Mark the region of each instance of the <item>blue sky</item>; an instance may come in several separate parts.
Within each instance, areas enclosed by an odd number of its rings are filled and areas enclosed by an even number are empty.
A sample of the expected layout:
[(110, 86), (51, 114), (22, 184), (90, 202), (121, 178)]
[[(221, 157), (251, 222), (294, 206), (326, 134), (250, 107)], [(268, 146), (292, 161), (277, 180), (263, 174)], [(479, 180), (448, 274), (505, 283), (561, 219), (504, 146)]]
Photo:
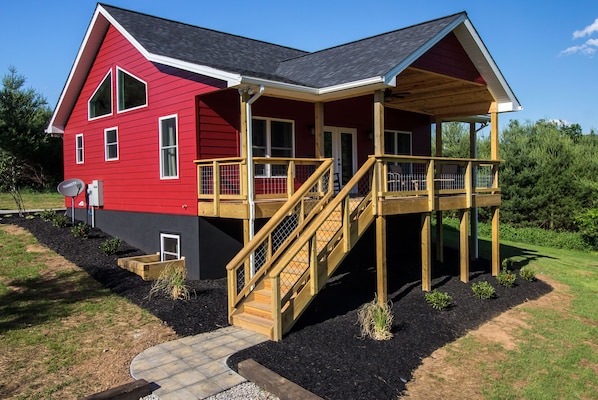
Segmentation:
[[(598, 129), (598, 0), (517, 1), (505, 0), (500, 2), (444, 0), (373, 0), (367, 1), (341, 0), (266, 1), (198, 0), (106, 0), (108, 4), (213, 29), (310, 51), (314, 51), (462, 11), (466, 12), (522, 105), (523, 111), (500, 115), (501, 128), (511, 119), (534, 122), (540, 119), (557, 119), (580, 124), (584, 133)], [(90, 0), (21, 0), (3, 2), (0, 13), (0, 74), (4, 76), (11, 65), (27, 78), (27, 86), (35, 88), (45, 96), (54, 109), (97, 3)]]

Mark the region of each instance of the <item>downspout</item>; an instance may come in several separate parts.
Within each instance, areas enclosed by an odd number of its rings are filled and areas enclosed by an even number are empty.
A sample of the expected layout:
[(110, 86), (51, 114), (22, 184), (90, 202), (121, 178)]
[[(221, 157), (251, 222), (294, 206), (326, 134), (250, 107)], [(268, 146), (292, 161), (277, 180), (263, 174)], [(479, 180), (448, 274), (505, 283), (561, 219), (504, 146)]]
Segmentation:
[[(258, 93), (254, 94), (252, 89), (247, 89), (249, 94), (253, 95), (246, 103), (246, 120), (247, 132), (247, 166), (248, 168), (247, 179), (249, 214), (249, 231), (248, 236), (250, 242), (253, 238), (255, 233), (255, 202), (254, 179), (253, 151), (252, 146), (252, 104), (261, 97), (264, 92), (264, 86), (260, 85)], [(250, 275), (252, 278), (255, 273), (255, 262), (254, 253), (252, 252), (250, 256)]]

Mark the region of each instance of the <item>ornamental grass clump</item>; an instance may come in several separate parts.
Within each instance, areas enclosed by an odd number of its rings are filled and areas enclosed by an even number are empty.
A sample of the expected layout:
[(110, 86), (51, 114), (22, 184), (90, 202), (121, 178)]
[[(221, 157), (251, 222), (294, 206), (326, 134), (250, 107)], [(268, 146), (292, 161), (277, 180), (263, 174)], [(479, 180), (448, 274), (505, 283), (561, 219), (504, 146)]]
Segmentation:
[(525, 266), (521, 268), (519, 272), (519, 276), (523, 279), (531, 282), (535, 280), (536, 273), (534, 269), (529, 266)]
[(472, 289), (474, 296), (480, 299), (489, 299), (495, 297), (495, 289), (490, 283), (486, 281), (475, 283), (472, 285)]
[(361, 306), (358, 311), (358, 324), (360, 325), (361, 333), (360, 339), (361, 338), (369, 337), (375, 340), (388, 340), (392, 338), (391, 328), (393, 319), (392, 308), (392, 302), (382, 303), (378, 301), (377, 295), (375, 295), (374, 300)]
[(189, 300), (191, 296), (189, 289), (186, 284), (186, 269), (184, 265), (179, 264), (169, 263), (160, 274), (158, 278), (154, 283), (151, 288), (148, 296), (150, 299), (157, 294), (162, 293), (174, 300)]
[(425, 298), (427, 302), (433, 309), (438, 310), (443, 310), (449, 307), (452, 301), (452, 297), (447, 293), (438, 291), (439, 290), (435, 289), (431, 292), (425, 293)]

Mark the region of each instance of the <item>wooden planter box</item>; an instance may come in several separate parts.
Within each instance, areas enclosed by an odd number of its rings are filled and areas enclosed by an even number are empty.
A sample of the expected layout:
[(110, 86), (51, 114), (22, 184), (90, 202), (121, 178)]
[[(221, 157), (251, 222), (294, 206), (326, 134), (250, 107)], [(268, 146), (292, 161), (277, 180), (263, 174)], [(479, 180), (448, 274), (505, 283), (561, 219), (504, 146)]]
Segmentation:
[(118, 266), (140, 276), (145, 281), (157, 279), (166, 266), (170, 264), (185, 266), (185, 257), (176, 260), (160, 261), (160, 254), (156, 252), (156, 254), (137, 256), (118, 259)]

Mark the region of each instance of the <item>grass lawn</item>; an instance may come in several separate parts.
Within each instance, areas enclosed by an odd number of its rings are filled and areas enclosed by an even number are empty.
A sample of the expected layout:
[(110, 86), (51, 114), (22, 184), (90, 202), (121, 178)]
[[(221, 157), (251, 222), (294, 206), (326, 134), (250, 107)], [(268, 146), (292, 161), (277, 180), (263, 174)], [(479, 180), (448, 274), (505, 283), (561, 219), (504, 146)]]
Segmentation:
[(48, 398), (75, 399), (131, 381), (128, 368), (133, 357), (152, 345), (174, 339), (173, 331), (152, 315), (104, 288), (84, 271), (37, 243), (36, 239), (26, 231), (14, 226), (0, 225), (0, 398), (29, 399), (44, 399)]
[[(418, 384), (437, 387), (437, 393), (446, 399), (459, 398), (514, 399), (597, 399), (598, 393), (598, 254), (549, 248), (505, 241), (501, 241), (501, 258), (511, 257), (518, 267), (528, 265), (534, 268), (540, 278), (548, 281), (554, 288), (553, 292), (535, 301), (524, 304), (512, 310), (483, 327), (448, 345), (432, 357), (425, 369), (426, 375)], [(455, 246), (458, 241), (458, 233), (454, 228), (446, 227), (445, 232), (448, 244)], [(486, 238), (480, 241), (480, 255), (490, 255), (491, 242)], [(414, 398), (418, 398), (419, 390), (413, 390)]]
[[(65, 207), (64, 196), (57, 192), (45, 192), (41, 193), (29, 191), (24, 191), (21, 193), (24, 203), (25, 209), (56, 209)], [(16, 210), (16, 205), (10, 193), (0, 192), (0, 210)]]

